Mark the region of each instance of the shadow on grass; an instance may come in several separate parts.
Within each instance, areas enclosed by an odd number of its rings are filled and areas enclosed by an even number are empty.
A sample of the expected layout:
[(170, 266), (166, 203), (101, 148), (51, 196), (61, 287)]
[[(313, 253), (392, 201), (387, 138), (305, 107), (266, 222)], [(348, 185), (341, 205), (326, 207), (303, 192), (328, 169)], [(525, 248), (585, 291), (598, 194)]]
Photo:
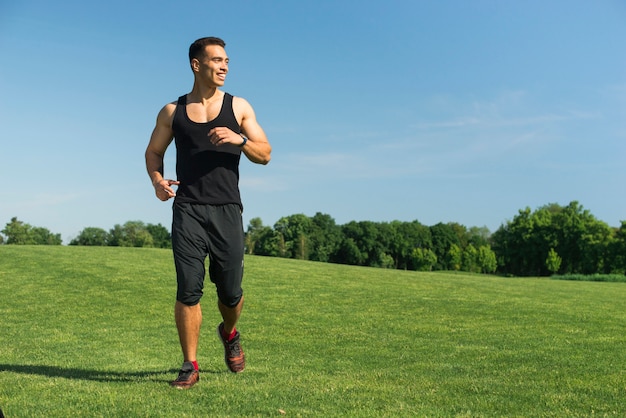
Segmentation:
[[(20, 365), (0, 364), (0, 372), (10, 372), (22, 374), (39, 375), (49, 377), (57, 377), (69, 379), (94, 381), (101, 382), (161, 382), (169, 382), (176, 376), (179, 370), (175, 369), (160, 371), (125, 372), (93, 370), (73, 368), (64, 368), (55, 366), (39, 365)], [(202, 373), (220, 373), (216, 371), (200, 369)]]

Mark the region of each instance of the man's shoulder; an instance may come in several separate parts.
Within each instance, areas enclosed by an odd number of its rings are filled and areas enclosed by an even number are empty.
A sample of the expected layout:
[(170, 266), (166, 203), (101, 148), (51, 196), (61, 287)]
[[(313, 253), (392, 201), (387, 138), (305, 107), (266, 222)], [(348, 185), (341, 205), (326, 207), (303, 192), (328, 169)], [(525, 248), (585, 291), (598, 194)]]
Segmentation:
[(234, 110), (244, 114), (248, 112), (248, 111), (252, 109), (252, 107), (248, 101), (245, 98), (233, 95), (232, 100), (233, 111)]
[(173, 119), (176, 109), (177, 105), (177, 101), (173, 101), (163, 106), (158, 115), (158, 119), (165, 121), (170, 121)]

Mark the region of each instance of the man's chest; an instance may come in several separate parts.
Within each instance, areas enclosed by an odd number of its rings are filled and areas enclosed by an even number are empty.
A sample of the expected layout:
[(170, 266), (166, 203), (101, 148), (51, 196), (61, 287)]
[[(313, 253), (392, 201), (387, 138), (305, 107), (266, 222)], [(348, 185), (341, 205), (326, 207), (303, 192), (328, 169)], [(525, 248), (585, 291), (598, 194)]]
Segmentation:
[(188, 116), (191, 121), (198, 123), (207, 123), (212, 121), (216, 119), (219, 115), (221, 111), (223, 103), (223, 99), (218, 102), (206, 104), (196, 103), (191, 103), (186, 105), (186, 111)]

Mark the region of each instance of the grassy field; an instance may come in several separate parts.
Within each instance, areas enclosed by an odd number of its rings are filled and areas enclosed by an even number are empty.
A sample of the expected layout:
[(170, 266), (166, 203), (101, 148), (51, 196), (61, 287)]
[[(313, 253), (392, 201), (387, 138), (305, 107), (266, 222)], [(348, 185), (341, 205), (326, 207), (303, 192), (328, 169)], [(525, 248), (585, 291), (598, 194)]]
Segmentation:
[(530, 278), (516, 279), (464, 274), (406, 272), (250, 256), (246, 258), (246, 307), (239, 327), (247, 360), (246, 372), (236, 375), (226, 372), (221, 345), (213, 331), (219, 321), (213, 290), (209, 285), (203, 300), (204, 320), (199, 358), (202, 380), (188, 392), (169, 388), (168, 381), (174, 378), (182, 361), (172, 315), (175, 283), (171, 251), (154, 249), (22, 246), (0, 246), (0, 408), (7, 417), (85, 417), (342, 416), (382, 417), (403, 416), (626, 416), (626, 283), (572, 282)]

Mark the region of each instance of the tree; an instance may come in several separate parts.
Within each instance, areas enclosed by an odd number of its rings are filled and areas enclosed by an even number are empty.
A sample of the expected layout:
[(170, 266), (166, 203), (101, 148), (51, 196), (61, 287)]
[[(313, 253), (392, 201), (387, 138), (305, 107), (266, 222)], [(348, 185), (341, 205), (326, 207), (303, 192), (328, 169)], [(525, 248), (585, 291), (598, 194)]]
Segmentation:
[(480, 273), (480, 269), (478, 261), (478, 251), (472, 244), (468, 244), (463, 251), (462, 254), (461, 270), (468, 272)]
[(503, 272), (523, 276), (535, 275), (546, 276), (550, 274), (546, 261), (552, 248), (562, 260), (559, 271), (566, 273), (592, 274), (610, 270), (607, 249), (611, 241), (613, 234), (608, 225), (599, 221), (577, 202), (573, 201), (563, 208), (557, 204), (551, 204), (541, 207), (533, 212), (528, 208), (521, 210), (513, 220), (502, 226), (492, 237), (495, 252), (498, 256), (498, 262)]
[(260, 218), (253, 218), (250, 222), (245, 239), (245, 243), (248, 254), (252, 254), (264, 256), (272, 256), (276, 257), (281, 256), (281, 248), (284, 248), (284, 240), (278, 233), (268, 226), (263, 226)]
[(113, 246), (128, 247), (154, 247), (154, 241), (145, 224), (140, 221), (128, 221), (122, 226), (117, 224), (109, 231), (110, 237), (109, 245)]
[(487, 245), (481, 245), (478, 249), (478, 264), (479, 268), (482, 273), (494, 273), (497, 269), (497, 259), (495, 254), (491, 248)]
[(369, 221), (353, 221), (341, 227), (343, 238), (337, 257), (336, 262), (347, 264), (375, 267), (380, 267), (388, 264), (388, 255), (390, 254), (389, 243), (391, 232), (390, 224), (379, 224)]
[(467, 232), (467, 239), (468, 243), (474, 245), (474, 247), (479, 248), (482, 246), (490, 244), (490, 240), (491, 234), (489, 230), (486, 226), (480, 227), (474, 227), (469, 228)]
[(547, 276), (548, 272), (545, 265), (545, 261), (550, 248), (555, 248), (558, 242), (552, 226), (553, 214), (559, 209), (552, 204), (533, 212), (528, 207), (519, 211), (517, 216), (506, 224), (501, 226), (492, 237), (495, 252), (498, 256), (498, 263), (505, 273), (521, 276)]
[(251, 219), (247, 228), (245, 235), (245, 248), (247, 254), (255, 254), (255, 247), (258, 243), (264, 228), (261, 218), (256, 217)]
[(62, 245), (62, 239), (60, 234), (55, 234), (50, 232), (47, 228), (39, 227), (32, 227), (32, 233), (34, 238), (35, 244), (40, 245)]
[(159, 223), (158, 225), (150, 224), (146, 225), (146, 229), (152, 237), (153, 242), (153, 246), (157, 248), (172, 248), (171, 234), (168, 229)]
[(30, 225), (18, 220), (17, 217), (13, 217), (10, 222), (6, 224), (5, 228), (1, 231), (7, 238), (7, 244), (12, 244), (23, 245), (34, 244), (34, 239), (32, 236), (31, 231), (32, 227)]
[(435, 269), (440, 270), (449, 270), (453, 269), (453, 266), (448, 264), (448, 260), (447, 255), (452, 245), (454, 244), (461, 248), (463, 248), (461, 241), (457, 232), (459, 229), (457, 224), (447, 224), (439, 223), (430, 227), (430, 230), (432, 238), (432, 250), (436, 255), (438, 260)]
[(605, 269), (607, 273), (622, 274), (626, 274), (626, 221), (622, 221), (620, 228), (615, 228), (613, 231), (612, 237), (607, 249), (607, 263), (609, 267)]
[(68, 245), (93, 246), (107, 246), (109, 242), (109, 233), (103, 229), (95, 227), (87, 227), (82, 230), (77, 237), (72, 240)]
[(286, 217), (281, 217), (274, 226), (274, 230), (281, 236), (285, 246), (281, 250), (281, 256), (289, 258), (304, 259), (308, 259), (309, 249), (309, 236), (312, 226), (311, 219), (303, 214), (297, 214)]
[(366, 254), (362, 252), (358, 245), (352, 237), (344, 237), (340, 244), (337, 252), (332, 261), (338, 263), (342, 264), (355, 265), (364, 265), (367, 258)]
[(417, 248), (429, 249), (432, 245), (430, 229), (416, 220), (411, 222), (407, 222), (393, 221), (390, 225), (393, 231), (393, 235), (388, 247), (390, 254), (394, 259), (396, 268), (398, 269), (419, 270), (420, 267), (415, 263), (414, 250)]
[(456, 244), (451, 244), (447, 254), (447, 264), (449, 267), (449, 269), (456, 271), (461, 270), (463, 258), (463, 250)]
[(562, 261), (561, 257), (558, 254), (553, 248), (551, 248), (548, 254), (548, 256), (546, 260), (546, 266), (549, 271), (553, 274), (557, 273), (558, 272), (561, 265)]
[(457, 236), (456, 243), (462, 248), (466, 248), (469, 243), (470, 233), (464, 225), (454, 222), (450, 222), (445, 225)]
[(341, 241), (341, 229), (336, 225), (335, 220), (329, 215), (317, 212), (311, 219), (311, 227), (309, 235), (310, 246), (309, 249), (309, 259), (315, 261), (328, 262), (337, 251)]
[(608, 262), (607, 257), (607, 250), (613, 235), (611, 228), (606, 224), (596, 219), (589, 211), (584, 209), (578, 202), (573, 201), (564, 207), (553, 205), (555, 209), (553, 222), (557, 243), (554, 248), (562, 260), (560, 272), (567, 273), (592, 274), (606, 272), (605, 266)]
[(420, 271), (432, 271), (433, 266), (437, 263), (437, 258), (435, 254), (432, 250), (428, 249), (420, 248), (414, 248), (412, 256), (414, 260), (415, 270)]
[(51, 233), (48, 229), (41, 227), (35, 227), (18, 220), (17, 217), (13, 217), (10, 222), (6, 224), (5, 228), (1, 232), (7, 237), (6, 244), (27, 245), (61, 245), (62, 243), (61, 235)]
[(377, 267), (388, 269), (394, 269), (395, 267), (395, 263), (393, 258), (389, 255), (385, 253), (380, 253), (379, 255), (379, 259), (377, 263)]

